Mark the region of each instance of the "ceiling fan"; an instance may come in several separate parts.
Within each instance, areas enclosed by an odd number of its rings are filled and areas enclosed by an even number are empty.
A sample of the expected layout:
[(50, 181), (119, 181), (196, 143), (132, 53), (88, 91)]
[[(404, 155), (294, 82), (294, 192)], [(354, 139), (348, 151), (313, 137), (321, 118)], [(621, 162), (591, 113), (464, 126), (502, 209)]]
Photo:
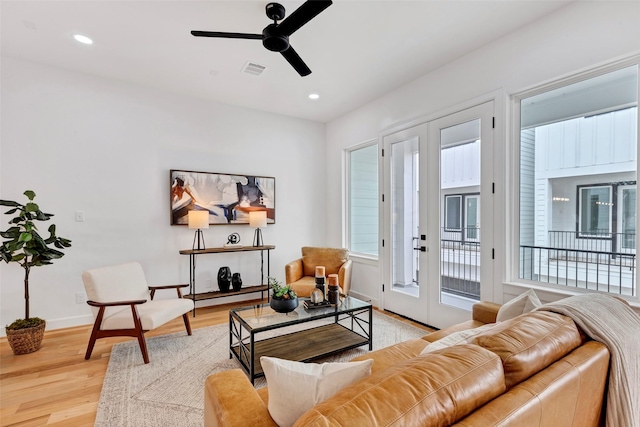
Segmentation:
[(285, 15), (285, 9), (280, 3), (268, 3), (266, 6), (266, 15), (275, 22), (269, 25), (263, 29), (262, 34), (255, 34), (205, 31), (191, 31), (192, 36), (201, 37), (232, 38), (241, 39), (255, 39), (262, 40), (264, 46), (269, 50), (280, 53), (301, 76), (309, 75), (311, 71), (297, 53), (291, 46), (288, 37), (332, 4), (332, 0), (308, 0), (303, 4), (280, 23), (276, 22), (283, 19)]

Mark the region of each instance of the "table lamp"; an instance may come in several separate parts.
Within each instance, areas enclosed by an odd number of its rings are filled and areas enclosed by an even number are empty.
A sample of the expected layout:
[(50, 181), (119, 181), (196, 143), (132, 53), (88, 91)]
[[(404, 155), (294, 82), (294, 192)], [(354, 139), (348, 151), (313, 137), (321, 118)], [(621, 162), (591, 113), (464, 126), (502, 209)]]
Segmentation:
[(256, 229), (254, 236), (253, 246), (258, 247), (263, 246), (262, 234), (260, 229), (266, 227), (267, 223), (267, 215), (266, 211), (250, 211), (249, 214), (249, 226)]
[(209, 212), (204, 210), (192, 210), (188, 212), (188, 227), (191, 229), (196, 229), (195, 236), (194, 234), (193, 248), (198, 250), (205, 249), (205, 245), (202, 230), (209, 228)]

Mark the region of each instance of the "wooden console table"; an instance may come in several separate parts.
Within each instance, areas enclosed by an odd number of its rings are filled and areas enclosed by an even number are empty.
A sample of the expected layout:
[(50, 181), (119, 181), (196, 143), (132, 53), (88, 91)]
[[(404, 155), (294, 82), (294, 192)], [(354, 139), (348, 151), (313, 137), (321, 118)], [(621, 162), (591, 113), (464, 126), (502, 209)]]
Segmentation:
[[(264, 251), (267, 255), (267, 279), (270, 275), (270, 251), (276, 248), (274, 245), (265, 245), (263, 246), (245, 246), (234, 248), (217, 247), (204, 249), (188, 250), (179, 250), (180, 255), (188, 255), (190, 264), (189, 293), (183, 297), (192, 300), (194, 304), (193, 315), (195, 318), (195, 302), (208, 299), (212, 299), (230, 296), (239, 295), (257, 292), (261, 292), (262, 298), (264, 298), (264, 292), (267, 292), (267, 302), (269, 299), (269, 292), (270, 288), (268, 279), (265, 285), (264, 264)], [(260, 251), (260, 267), (261, 281), (259, 285), (243, 285), (239, 291), (220, 292), (220, 290), (216, 291), (196, 293), (195, 283), (196, 281), (196, 256), (199, 255), (222, 253), (249, 252)]]

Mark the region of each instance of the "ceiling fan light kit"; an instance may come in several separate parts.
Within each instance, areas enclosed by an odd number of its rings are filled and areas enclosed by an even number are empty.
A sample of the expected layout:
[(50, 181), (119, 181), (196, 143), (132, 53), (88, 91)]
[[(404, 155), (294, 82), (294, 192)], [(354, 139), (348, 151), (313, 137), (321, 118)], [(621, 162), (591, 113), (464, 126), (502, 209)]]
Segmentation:
[(250, 39), (262, 40), (264, 47), (271, 51), (279, 52), (302, 77), (308, 75), (312, 72), (297, 53), (291, 46), (288, 37), (332, 4), (332, 0), (308, 0), (285, 19), (285, 9), (280, 3), (268, 3), (265, 8), (267, 16), (275, 22), (268, 25), (263, 29), (262, 34), (233, 33), (227, 32), (197, 31), (191, 31), (192, 36), (199, 37)]

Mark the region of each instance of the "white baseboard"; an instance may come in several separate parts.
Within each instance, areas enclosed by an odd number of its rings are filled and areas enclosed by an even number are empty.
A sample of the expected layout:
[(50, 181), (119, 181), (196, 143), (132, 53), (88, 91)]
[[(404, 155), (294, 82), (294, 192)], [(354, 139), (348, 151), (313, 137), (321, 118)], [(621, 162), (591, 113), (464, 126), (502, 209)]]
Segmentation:
[(55, 319), (46, 319), (47, 325), (45, 330), (53, 330), (78, 326), (92, 325), (94, 322), (93, 316), (91, 314), (85, 315), (77, 316)]
[(354, 297), (363, 301), (369, 302), (375, 307), (380, 307), (379, 302), (377, 298), (372, 298), (371, 296), (359, 293), (352, 290), (349, 293), (349, 295)]
[[(93, 316), (89, 314), (90, 315), (85, 315), (77, 316), (55, 319), (46, 319), (46, 331), (67, 328), (71, 327), (80, 326), (92, 325), (94, 321)], [(0, 332), (0, 337), (6, 337), (6, 333), (3, 327)]]

